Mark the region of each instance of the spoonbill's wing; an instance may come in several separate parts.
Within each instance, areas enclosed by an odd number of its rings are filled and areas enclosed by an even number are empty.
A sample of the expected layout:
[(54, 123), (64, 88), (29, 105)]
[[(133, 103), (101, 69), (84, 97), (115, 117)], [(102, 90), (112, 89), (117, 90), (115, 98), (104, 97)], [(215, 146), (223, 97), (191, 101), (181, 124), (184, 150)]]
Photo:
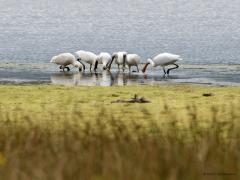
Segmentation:
[(181, 59), (179, 55), (172, 54), (168, 53), (164, 53), (157, 55), (154, 59), (154, 60), (158, 65), (162, 65), (164, 66), (170, 64), (172, 64)]

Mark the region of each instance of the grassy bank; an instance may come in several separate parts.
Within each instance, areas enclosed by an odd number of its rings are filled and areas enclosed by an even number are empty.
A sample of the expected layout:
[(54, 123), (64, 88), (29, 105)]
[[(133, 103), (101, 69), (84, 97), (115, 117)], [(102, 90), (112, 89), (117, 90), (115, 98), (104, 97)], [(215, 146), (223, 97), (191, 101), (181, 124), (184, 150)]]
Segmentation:
[[(240, 175), (239, 155), (240, 141), (240, 88), (191, 86), (184, 85), (174, 86), (145, 86), (123, 87), (70, 87), (41, 85), (39, 86), (0, 86), (0, 93), (1, 97), (0, 106), (0, 179), (98, 179), (102, 180), (113, 179), (195, 179), (238, 179)], [(150, 101), (150, 103), (143, 104), (133, 103), (111, 103), (117, 100), (128, 100), (136, 94)]]

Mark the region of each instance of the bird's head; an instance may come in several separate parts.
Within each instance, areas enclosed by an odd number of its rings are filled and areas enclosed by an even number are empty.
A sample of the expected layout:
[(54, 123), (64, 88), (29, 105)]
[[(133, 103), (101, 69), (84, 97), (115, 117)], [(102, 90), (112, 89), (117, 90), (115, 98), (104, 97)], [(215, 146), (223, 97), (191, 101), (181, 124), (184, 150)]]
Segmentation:
[(147, 59), (147, 61), (144, 66), (142, 70), (143, 73), (145, 73), (149, 64), (152, 64), (152, 60), (151, 59)]
[(50, 63), (55, 63), (56, 61), (57, 56), (53, 56), (50, 61)]
[(75, 61), (73, 65), (74, 67), (79, 68), (79, 71), (81, 71), (85, 70), (85, 65), (78, 61)]
[(103, 70), (106, 70), (108, 66), (109, 63), (103, 62)]

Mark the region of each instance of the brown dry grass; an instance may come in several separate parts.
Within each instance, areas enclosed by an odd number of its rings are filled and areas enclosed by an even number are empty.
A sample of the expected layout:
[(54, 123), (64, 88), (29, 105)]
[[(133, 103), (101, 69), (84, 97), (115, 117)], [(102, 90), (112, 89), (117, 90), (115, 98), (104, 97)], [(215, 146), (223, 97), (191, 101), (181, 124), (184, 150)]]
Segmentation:
[[(240, 175), (239, 153), (240, 143), (240, 97), (240, 88), (224, 88), (193, 86), (186, 86), (120, 87), (104, 88), (98, 87), (94, 88), (80, 87), (76, 88), (53, 86), (0, 86), (0, 92), (1, 98), (0, 111), (0, 179), (21, 179), (25, 180), (39, 179), (44, 180), (51, 179), (67, 179), (71, 180), (82, 179), (110, 180), (114, 179), (139, 180), (148, 179), (239, 179)], [(143, 96), (152, 102), (145, 104), (112, 104), (111, 101), (119, 99), (130, 99), (134, 94)], [(215, 96), (205, 97), (201, 94), (210, 92)]]

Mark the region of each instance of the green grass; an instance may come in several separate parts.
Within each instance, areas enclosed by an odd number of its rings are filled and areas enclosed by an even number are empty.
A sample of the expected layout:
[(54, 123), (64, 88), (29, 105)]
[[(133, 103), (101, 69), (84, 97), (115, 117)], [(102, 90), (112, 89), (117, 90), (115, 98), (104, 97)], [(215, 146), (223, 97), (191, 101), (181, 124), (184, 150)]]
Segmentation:
[[(212, 87), (181, 85), (177, 86), (149, 86), (111, 87), (70, 87), (41, 85), (37, 86), (21, 86), (5, 85), (0, 87), (0, 179), (71, 179), (94, 179), (98, 180), (127, 179), (218, 179), (236, 179), (240, 177), (239, 153), (240, 143), (239, 139), (240, 135), (240, 88), (234, 87)], [(113, 103), (111, 102), (120, 99), (128, 100), (136, 94), (152, 102), (147, 104)], [(206, 97), (202, 96), (203, 93), (212, 93), (214, 96)]]

